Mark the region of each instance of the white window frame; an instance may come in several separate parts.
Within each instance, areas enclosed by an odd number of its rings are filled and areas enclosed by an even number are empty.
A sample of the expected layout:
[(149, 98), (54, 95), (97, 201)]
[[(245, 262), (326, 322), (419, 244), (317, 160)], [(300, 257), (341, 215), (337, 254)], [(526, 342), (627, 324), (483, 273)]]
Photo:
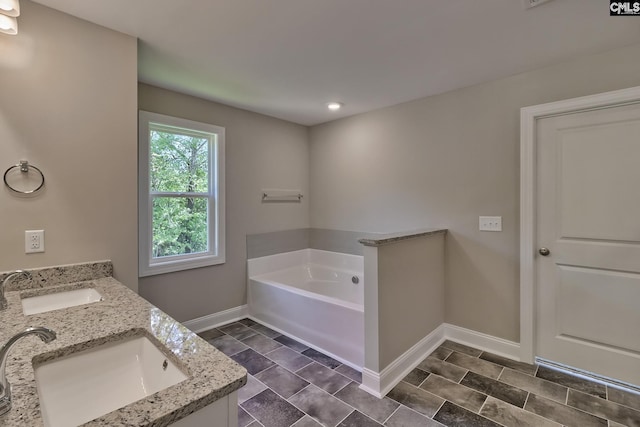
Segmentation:
[[(139, 186), (138, 190), (139, 232), (139, 276), (142, 277), (225, 263), (225, 174), (224, 170), (225, 158), (225, 128), (210, 124), (139, 110)], [(209, 201), (208, 222), (208, 237), (209, 247), (207, 252), (170, 256), (154, 259), (152, 255), (152, 202), (154, 194), (150, 190), (150, 124), (208, 133), (216, 136), (209, 149), (209, 191), (205, 195)]]

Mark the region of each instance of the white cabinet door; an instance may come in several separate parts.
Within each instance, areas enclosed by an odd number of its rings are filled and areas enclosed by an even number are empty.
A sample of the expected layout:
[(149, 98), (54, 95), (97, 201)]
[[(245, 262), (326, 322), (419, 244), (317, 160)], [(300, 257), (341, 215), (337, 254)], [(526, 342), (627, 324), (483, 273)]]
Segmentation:
[(238, 427), (238, 403), (237, 392), (234, 392), (229, 395), (224, 397), (172, 424), (172, 427)]
[(536, 130), (537, 140), (537, 243), (539, 248), (548, 248), (548, 256), (536, 255), (536, 356), (634, 384), (640, 384), (640, 105), (636, 104), (538, 119)]

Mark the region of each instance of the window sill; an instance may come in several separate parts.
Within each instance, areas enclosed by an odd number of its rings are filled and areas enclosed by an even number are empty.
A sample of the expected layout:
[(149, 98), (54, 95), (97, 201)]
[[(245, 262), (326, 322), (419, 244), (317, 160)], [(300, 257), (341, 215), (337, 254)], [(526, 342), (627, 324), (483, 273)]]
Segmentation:
[(169, 273), (210, 266), (226, 263), (224, 256), (219, 256), (205, 255), (196, 258), (176, 260), (169, 260), (162, 262), (156, 262), (150, 265), (140, 266), (139, 277), (145, 277)]

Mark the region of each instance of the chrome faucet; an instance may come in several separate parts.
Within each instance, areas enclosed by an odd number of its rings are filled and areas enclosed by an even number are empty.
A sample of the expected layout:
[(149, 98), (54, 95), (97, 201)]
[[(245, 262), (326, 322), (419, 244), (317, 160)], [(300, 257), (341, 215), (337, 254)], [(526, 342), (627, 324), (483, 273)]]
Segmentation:
[(23, 275), (30, 279), (32, 278), (31, 273), (21, 270), (15, 270), (7, 275), (0, 286), (0, 311), (5, 309), (9, 306), (5, 297), (5, 290), (6, 286), (11, 279), (20, 275)]
[(43, 342), (48, 343), (56, 339), (56, 333), (48, 328), (42, 327), (32, 327), (16, 334), (9, 339), (0, 349), (0, 416), (8, 412), (11, 408), (12, 401), (11, 398), (11, 387), (6, 378), (6, 364), (9, 350), (11, 349), (14, 344), (22, 338), (29, 335), (37, 335)]

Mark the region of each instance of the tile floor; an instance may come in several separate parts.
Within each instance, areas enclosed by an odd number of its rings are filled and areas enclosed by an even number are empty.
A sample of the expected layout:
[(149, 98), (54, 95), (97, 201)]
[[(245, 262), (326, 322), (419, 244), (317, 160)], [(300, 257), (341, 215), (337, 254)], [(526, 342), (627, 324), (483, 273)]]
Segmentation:
[(377, 399), (358, 388), (361, 378), (360, 373), (323, 354), (251, 320), (244, 320), (204, 332), (199, 335), (246, 368), (249, 373), (247, 385), (239, 390), (239, 427), (304, 427), (323, 426), (337, 427), (483, 426), (521, 426), (550, 427), (557, 426), (601, 427), (640, 426), (640, 395), (569, 375), (541, 366), (524, 364), (446, 340), (383, 399)]

